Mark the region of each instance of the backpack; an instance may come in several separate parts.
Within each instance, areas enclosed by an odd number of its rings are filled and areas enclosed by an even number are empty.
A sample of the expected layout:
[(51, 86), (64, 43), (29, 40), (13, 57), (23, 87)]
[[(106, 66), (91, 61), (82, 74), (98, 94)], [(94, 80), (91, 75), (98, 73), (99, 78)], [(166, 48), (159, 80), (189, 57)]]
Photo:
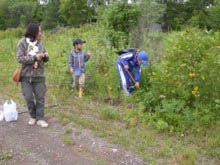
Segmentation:
[(117, 52), (118, 56), (119, 56), (126, 53), (132, 53), (134, 57), (138, 51), (139, 52), (140, 51), (136, 48), (130, 48), (128, 49), (124, 49)]

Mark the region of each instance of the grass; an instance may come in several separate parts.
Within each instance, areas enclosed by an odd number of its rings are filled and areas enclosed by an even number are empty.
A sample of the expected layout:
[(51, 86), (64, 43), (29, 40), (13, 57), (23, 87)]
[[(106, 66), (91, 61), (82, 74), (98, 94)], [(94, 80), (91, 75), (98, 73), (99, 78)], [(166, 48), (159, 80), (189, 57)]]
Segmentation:
[(118, 114), (114, 109), (106, 109), (108, 108), (101, 110), (100, 113), (101, 118), (105, 120), (119, 120), (120, 118), (119, 112)]
[(96, 165), (106, 165), (107, 164), (105, 160), (97, 160), (96, 163)]
[[(91, 98), (86, 97), (82, 100), (73, 100), (73, 96), (69, 96), (69, 97), (65, 99), (66, 103), (70, 106), (63, 106), (62, 111), (52, 111), (51, 115), (55, 113), (57, 118), (61, 117), (67, 119), (71, 122), (73, 122), (80, 126), (80, 127), (93, 130), (97, 136), (105, 138), (113, 143), (122, 145), (127, 148), (137, 153), (143, 157), (143, 159), (149, 161), (153, 163), (165, 163), (174, 162), (178, 163), (180, 162), (188, 164), (193, 164), (196, 162), (201, 162), (200, 158), (204, 156), (209, 156), (205, 152), (208, 148), (201, 148), (205, 146), (203, 135), (182, 136), (177, 136), (172, 133), (163, 132), (159, 132), (153, 128), (149, 125), (142, 125), (138, 123), (133, 126), (127, 127), (127, 124), (123, 121), (121, 116), (119, 120), (112, 117), (111, 112), (108, 104), (91, 102)], [(200, 151), (202, 149), (205, 151), (202, 154)], [(210, 144), (206, 143), (208, 146), (212, 146)], [(118, 110), (119, 115), (121, 110)], [(103, 109), (107, 111), (102, 112)], [(116, 107), (119, 109), (122, 107)], [(216, 162), (218, 159), (216, 157)]]
[(64, 136), (63, 139), (64, 144), (69, 145), (75, 145), (76, 144), (74, 140), (66, 136)]
[(188, 149), (184, 149), (181, 154), (180, 154), (176, 156), (175, 156), (174, 160), (178, 163), (176, 164), (183, 165), (194, 165), (196, 161), (197, 157), (197, 153), (194, 149), (190, 148), (186, 148)]
[[(57, 36), (50, 36), (46, 43), (48, 50), (51, 55), (51, 62), (46, 66), (47, 80), (47, 91), (46, 102), (49, 104), (53, 104), (64, 103), (64, 105), (54, 108), (46, 109), (45, 113), (57, 119), (64, 125), (71, 123), (75, 123), (79, 128), (75, 134), (80, 136), (82, 129), (90, 129), (98, 136), (104, 138), (110, 142), (121, 145), (141, 156), (145, 160), (154, 164), (190, 164), (219, 164), (220, 158), (220, 129), (215, 127), (214, 126), (202, 134), (195, 134), (180, 136), (174, 133), (164, 132), (160, 132), (149, 124), (141, 124), (135, 110), (136, 105), (132, 103), (127, 104), (127, 99), (121, 98), (122, 101), (116, 106), (112, 105), (114, 101), (104, 102), (100, 95), (96, 97), (101, 99), (95, 99), (89, 95), (89, 91), (85, 91), (85, 96), (81, 99), (76, 98), (74, 95), (65, 84), (71, 84), (71, 80), (62, 79), (62, 74), (66, 74), (67, 71), (60, 70), (57, 68), (64, 68), (63, 63), (59, 63), (59, 60), (66, 60), (64, 57), (68, 54), (67, 50), (71, 50), (71, 45), (67, 45), (71, 41), (69, 37), (58, 34)], [(25, 103), (20, 91), (20, 87), (15, 86), (15, 83), (11, 81), (11, 75), (18, 65), (15, 59), (16, 45), (19, 39), (15, 38), (13, 39), (0, 39), (0, 80), (1, 96), (5, 99), (11, 98), (21, 104), (26, 104)], [(64, 143), (69, 145), (73, 145), (76, 143), (66, 135), (62, 138)], [(66, 128), (66, 134), (73, 133), (71, 128)], [(55, 40), (57, 41), (62, 49), (57, 49)], [(3, 158), (9, 158), (5, 152)], [(106, 164), (101, 159), (99, 164)], [(111, 95), (111, 91), (110, 89), (107, 95)], [(59, 86), (60, 82), (61, 82), (65, 85)], [(92, 83), (94, 82), (87, 81), (87, 83)], [(64, 40), (65, 36), (67, 41)]]
[(77, 136), (81, 135), (82, 131), (80, 128), (78, 128), (75, 134), (77, 135), (75, 136)]
[(0, 162), (3, 161), (4, 162), (11, 159), (12, 157), (11, 153), (6, 151), (2, 152), (0, 154)]
[(66, 134), (71, 134), (72, 132), (72, 128), (67, 128), (66, 130)]

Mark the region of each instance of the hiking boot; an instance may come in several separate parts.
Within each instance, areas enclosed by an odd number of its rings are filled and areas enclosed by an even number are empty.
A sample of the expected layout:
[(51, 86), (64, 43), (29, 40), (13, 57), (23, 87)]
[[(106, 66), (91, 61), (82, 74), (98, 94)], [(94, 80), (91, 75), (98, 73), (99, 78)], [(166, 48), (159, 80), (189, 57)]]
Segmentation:
[(28, 124), (31, 125), (35, 125), (36, 123), (36, 119), (34, 118), (30, 118)]
[(42, 120), (38, 120), (37, 123), (37, 125), (43, 127), (44, 128), (48, 127), (48, 123), (46, 121)]

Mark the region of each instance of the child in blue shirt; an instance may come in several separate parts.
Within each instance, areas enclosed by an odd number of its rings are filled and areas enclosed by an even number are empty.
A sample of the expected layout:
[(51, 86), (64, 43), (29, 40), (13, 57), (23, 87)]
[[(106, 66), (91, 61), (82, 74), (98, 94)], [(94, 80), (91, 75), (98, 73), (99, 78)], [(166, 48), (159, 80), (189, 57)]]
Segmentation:
[(83, 41), (80, 39), (76, 39), (73, 43), (74, 48), (70, 54), (69, 56), (68, 65), (70, 72), (73, 76), (73, 80), (72, 89), (73, 90), (77, 87), (79, 86), (79, 97), (82, 97), (84, 86), (85, 88), (85, 63), (89, 60), (90, 56), (90, 53), (86, 53), (82, 51), (83, 43), (85, 43), (85, 41)]

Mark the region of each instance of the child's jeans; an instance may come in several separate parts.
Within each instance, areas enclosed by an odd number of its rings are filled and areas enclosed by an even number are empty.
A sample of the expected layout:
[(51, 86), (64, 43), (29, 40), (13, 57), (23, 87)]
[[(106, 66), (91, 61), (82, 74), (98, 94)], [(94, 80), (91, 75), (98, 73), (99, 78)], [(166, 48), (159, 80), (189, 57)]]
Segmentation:
[(79, 88), (77, 87), (82, 88), (86, 87), (85, 86), (85, 73), (81, 73), (80, 75), (75, 76), (74, 74), (73, 79), (72, 89)]

